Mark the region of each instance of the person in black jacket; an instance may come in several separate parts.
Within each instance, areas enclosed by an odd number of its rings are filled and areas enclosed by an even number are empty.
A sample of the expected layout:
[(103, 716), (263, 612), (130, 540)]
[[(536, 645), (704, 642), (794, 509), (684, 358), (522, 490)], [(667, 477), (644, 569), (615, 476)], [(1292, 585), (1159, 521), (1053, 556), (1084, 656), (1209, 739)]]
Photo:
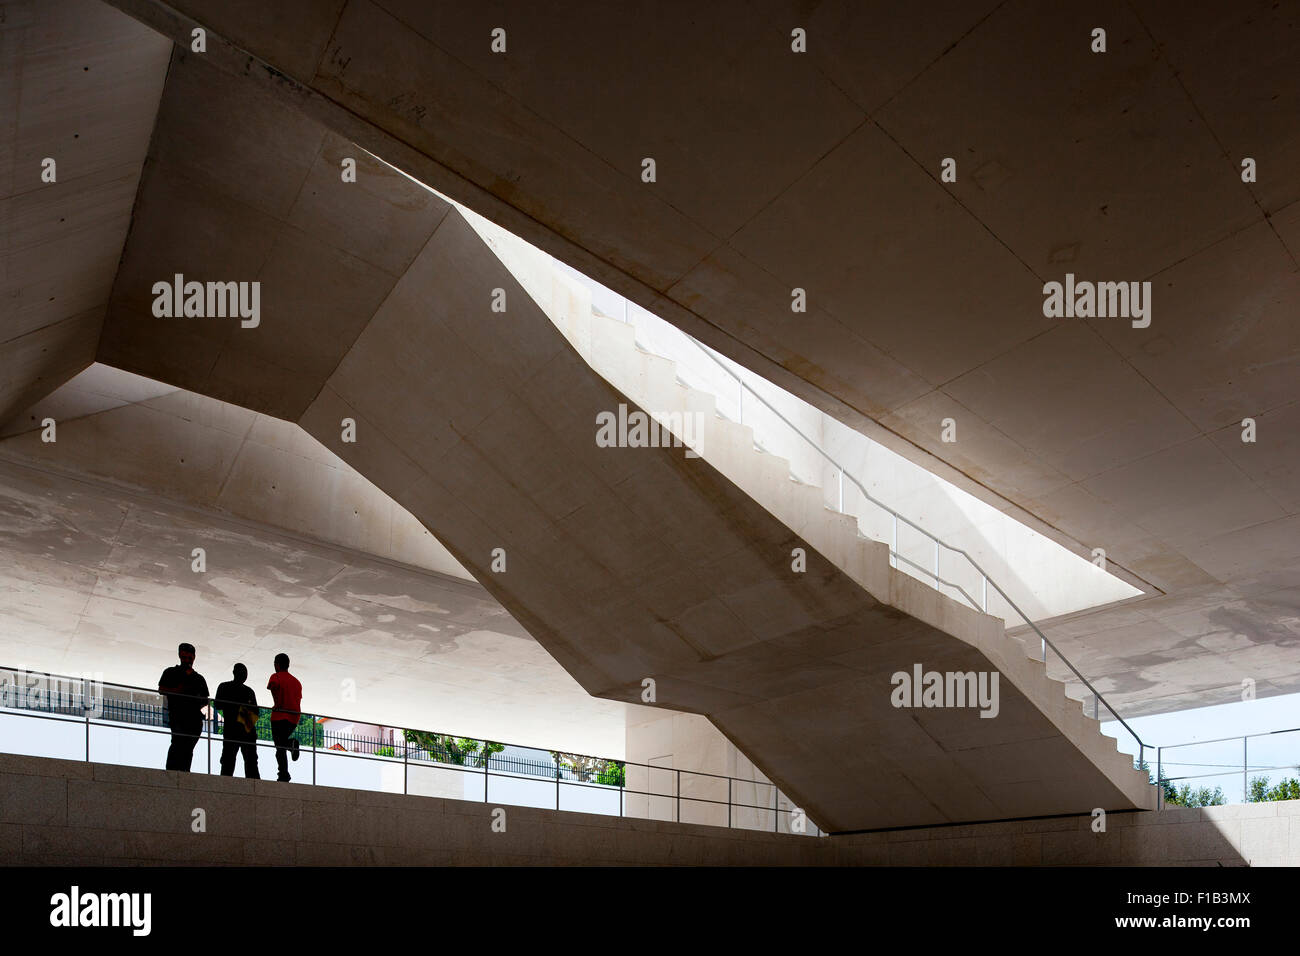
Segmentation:
[(255, 729), (258, 716), (258, 706), (255, 693), (246, 683), (247, 670), (244, 664), (236, 663), (233, 668), (233, 680), (221, 683), (216, 690), (215, 705), (223, 717), (223, 745), (220, 760), (220, 774), (226, 776), (233, 776), (237, 753), (242, 753), (246, 778), (260, 779)]
[(165, 769), (190, 772), (194, 748), (202, 732), (204, 710), (208, 703), (209, 693), (206, 681), (194, 668), (195, 648), (190, 643), (181, 643), (178, 647), (179, 664), (166, 668), (160, 677), (158, 690), (166, 699), (169, 723), (172, 733)]

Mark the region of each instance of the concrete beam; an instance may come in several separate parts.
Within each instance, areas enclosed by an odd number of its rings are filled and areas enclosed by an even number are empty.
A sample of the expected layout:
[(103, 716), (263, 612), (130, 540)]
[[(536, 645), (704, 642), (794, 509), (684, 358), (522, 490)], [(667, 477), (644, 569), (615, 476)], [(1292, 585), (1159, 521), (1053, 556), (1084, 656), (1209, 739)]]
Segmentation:
[(56, 3), (7, 2), (0, 30), (0, 277), (0, 424), (5, 422), (89, 365), (95, 354), (106, 303), (130, 221), (131, 209), (164, 81), (170, 44), (145, 26), (94, 0), (66, 0)]

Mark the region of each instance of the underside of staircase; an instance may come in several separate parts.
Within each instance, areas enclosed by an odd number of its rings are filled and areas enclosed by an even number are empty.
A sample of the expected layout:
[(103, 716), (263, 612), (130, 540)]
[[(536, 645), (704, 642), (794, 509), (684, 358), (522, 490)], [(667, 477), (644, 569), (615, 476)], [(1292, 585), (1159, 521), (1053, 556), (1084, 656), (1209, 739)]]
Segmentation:
[[(550, 258), (471, 212), (458, 209), (587, 363), (634, 407), (677, 429), (693, 414), (692, 456), (683, 448), (670, 452), (688, 465), (713, 467), (797, 537), (795, 546), (827, 563), (823, 584), (839, 574), (849, 578), (864, 606), (839, 621), (793, 621), (788, 632), (655, 675), (658, 688), (682, 686), (673, 707), (701, 712), (828, 830), (858, 829), (1119, 809), (1152, 808), (1155, 792), (1148, 778), (1068, 693), (1022, 640), (1008, 635), (1002, 619), (977, 611), (894, 566), (887, 545), (861, 535), (857, 517), (827, 507), (824, 489), (795, 479), (788, 461), (757, 446), (752, 428), (718, 415), (716, 397), (683, 384), (674, 362), (638, 347), (634, 326), (593, 311), (585, 289), (556, 271)], [(969, 673), (997, 669), (1008, 712), (982, 719), (975, 709), (898, 709), (889, 701), (894, 673), (912, 674), (918, 664), (926, 671)], [(802, 600), (789, 550), (759, 604), (780, 616), (776, 602)], [(695, 695), (699, 687), (714, 688), (723, 707), (704, 705)], [(1098, 772), (1116, 789), (1114, 798), (1094, 785)], [(640, 686), (629, 686), (622, 693), (597, 692), (633, 701)], [(788, 650), (790, 667), (782, 679), (773, 675)], [(809, 754), (818, 754), (821, 770), (809, 765)], [(622, 454), (650, 454), (653, 449), (627, 449)]]

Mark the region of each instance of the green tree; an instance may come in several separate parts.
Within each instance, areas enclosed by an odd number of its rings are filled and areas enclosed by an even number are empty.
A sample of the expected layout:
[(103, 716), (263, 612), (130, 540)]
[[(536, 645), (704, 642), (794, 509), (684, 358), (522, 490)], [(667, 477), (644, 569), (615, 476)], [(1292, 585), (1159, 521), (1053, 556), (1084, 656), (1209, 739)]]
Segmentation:
[(570, 771), (579, 782), (594, 782), (607, 785), (622, 786), (625, 778), (625, 766), (623, 762), (577, 754), (554, 751), (549, 751), (559, 767)]
[(1300, 799), (1300, 781), (1295, 778), (1285, 778), (1270, 791), (1271, 795), (1271, 799), (1279, 801)]
[(458, 738), (454, 736), (422, 731), (403, 730), (405, 740), (426, 751), (438, 761), (463, 766), (483, 767), (492, 755), (503, 750), (505, 745), (494, 741), (482, 741), (471, 738)]
[(1175, 800), (1167, 801), (1183, 807), (1194, 807), (1217, 806), (1226, 804), (1226, 797), (1220, 787), (1215, 787), (1213, 791), (1204, 786), (1194, 789), (1188, 784), (1184, 784), (1177, 792)]
[(610, 786), (624, 787), (626, 778), (626, 766), (624, 762), (618, 761), (607, 761), (605, 768), (597, 772), (596, 783)]
[[(1174, 785), (1167, 777), (1162, 768), (1160, 772), (1158, 784), (1163, 792), (1163, 799), (1166, 804), (1177, 803), (1178, 795), (1177, 789)], [(1149, 779), (1152, 784), (1157, 784), (1157, 782), (1151, 773), (1148, 763), (1144, 760), (1139, 764), (1138, 769), (1148, 772)]]
[[(313, 715), (303, 714), (294, 732), (294, 736), (298, 739), (302, 747), (310, 748), (314, 745), (318, 748), (322, 748), (324, 744), (324, 731)], [(270, 714), (270, 708), (259, 708), (258, 720), (255, 725), (255, 733), (258, 740), (272, 741)], [(224, 723), (218, 720), (216, 732), (220, 733), (224, 728)]]
[(1269, 777), (1255, 777), (1250, 780), (1248, 802), (1269, 802), (1300, 799), (1300, 781), (1292, 777), (1284, 778), (1273, 787), (1269, 787)]
[(457, 744), (461, 752), (472, 758), (471, 766), (484, 767), (488, 762), (493, 754), (498, 753), (504, 750), (505, 745), (501, 743), (487, 740), (481, 741), (471, 738), (457, 738)]
[(1180, 788), (1167, 778), (1162, 767), (1158, 781), (1153, 777), (1146, 761), (1143, 761), (1138, 765), (1138, 769), (1147, 771), (1151, 782), (1160, 786), (1163, 792), (1163, 798), (1166, 805), (1189, 807), (1218, 806), (1226, 804), (1226, 797), (1220, 787), (1215, 787), (1213, 791), (1206, 787), (1193, 789), (1190, 784), (1185, 784)]

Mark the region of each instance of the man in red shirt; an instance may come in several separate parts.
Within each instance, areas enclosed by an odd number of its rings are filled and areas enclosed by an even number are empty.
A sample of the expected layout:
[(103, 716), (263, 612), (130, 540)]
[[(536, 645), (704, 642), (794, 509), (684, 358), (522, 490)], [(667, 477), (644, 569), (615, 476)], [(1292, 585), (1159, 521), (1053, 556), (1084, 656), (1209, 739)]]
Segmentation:
[(294, 761), (299, 760), (299, 741), (292, 736), (301, 718), (300, 710), (302, 691), (300, 682), (288, 672), (289, 658), (287, 654), (279, 653), (274, 658), (275, 673), (271, 675), (267, 686), (272, 695), (274, 705), (270, 720), (273, 741), (275, 745), (279, 781), (286, 782), (291, 780), (287, 767), (286, 750), (290, 752)]

